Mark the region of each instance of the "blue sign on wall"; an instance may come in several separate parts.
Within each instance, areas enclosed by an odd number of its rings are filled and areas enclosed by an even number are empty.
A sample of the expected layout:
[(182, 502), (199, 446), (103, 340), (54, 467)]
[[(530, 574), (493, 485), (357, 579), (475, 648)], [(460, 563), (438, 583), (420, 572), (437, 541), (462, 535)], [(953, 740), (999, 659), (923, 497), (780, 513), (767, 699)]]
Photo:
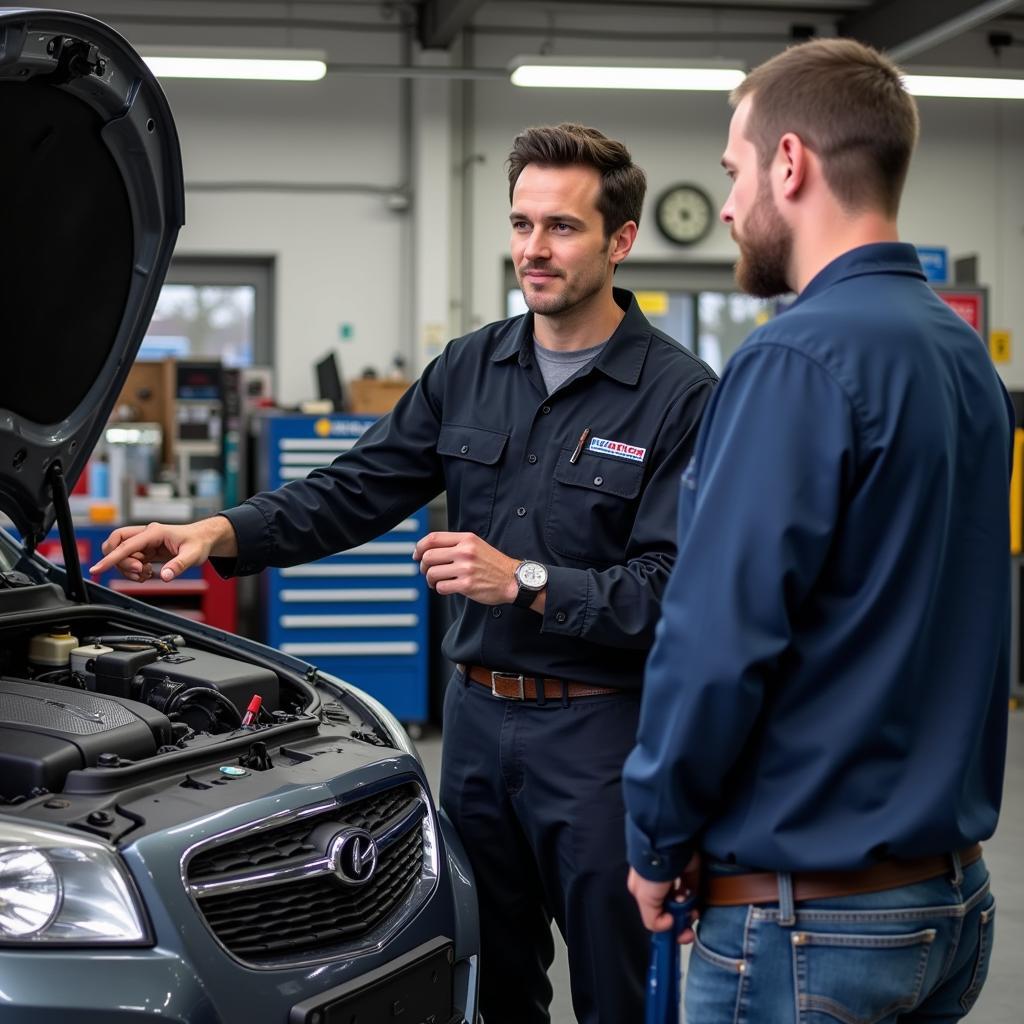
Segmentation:
[(923, 246), (916, 246), (917, 253), (928, 281), (935, 284), (944, 284), (948, 282), (949, 276), (949, 256), (947, 247)]

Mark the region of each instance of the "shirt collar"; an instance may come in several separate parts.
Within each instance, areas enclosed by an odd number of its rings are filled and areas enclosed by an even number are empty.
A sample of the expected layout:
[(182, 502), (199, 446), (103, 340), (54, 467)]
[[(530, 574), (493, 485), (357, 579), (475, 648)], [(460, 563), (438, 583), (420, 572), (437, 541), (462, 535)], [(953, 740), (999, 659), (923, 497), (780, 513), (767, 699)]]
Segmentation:
[(825, 266), (807, 285), (792, 305), (795, 306), (820, 293), (838, 282), (862, 275), (901, 273), (927, 280), (914, 247), (907, 243), (885, 242), (860, 246), (844, 253)]
[[(624, 314), (623, 318), (597, 358), (593, 368), (624, 384), (634, 385), (638, 382), (651, 340), (651, 326), (642, 313), (634, 295), (628, 290), (615, 288), (612, 295)], [(511, 325), (491, 357), (492, 362), (503, 362), (517, 356), (521, 366), (532, 364), (534, 327), (533, 315), (530, 311)]]

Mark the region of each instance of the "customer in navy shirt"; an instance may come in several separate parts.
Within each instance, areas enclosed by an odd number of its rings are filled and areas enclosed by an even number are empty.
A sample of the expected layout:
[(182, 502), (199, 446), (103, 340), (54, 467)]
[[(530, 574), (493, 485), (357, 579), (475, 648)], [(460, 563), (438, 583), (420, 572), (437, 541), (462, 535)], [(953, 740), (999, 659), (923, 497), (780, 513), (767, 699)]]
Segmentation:
[(649, 929), (671, 926), (662, 904), (676, 889), (705, 887), (685, 997), (688, 1024), (836, 1019), (882, 1022), (956, 1019), (969, 1010), (986, 976), (995, 909), (978, 843), (996, 827), (1003, 774), (1009, 671), (1008, 489), (1013, 413), (979, 337), (930, 291), (912, 247), (897, 242), (896, 210), (919, 127), (916, 108), (889, 60), (849, 39), (795, 46), (754, 71), (739, 88), (723, 164), (733, 184), (722, 214), (740, 248), (738, 283), (759, 297), (798, 292), (794, 305), (754, 333), (731, 360), (707, 411), (693, 461), (681, 479), (680, 549), (646, 672), (638, 740), (624, 772), (631, 888)]

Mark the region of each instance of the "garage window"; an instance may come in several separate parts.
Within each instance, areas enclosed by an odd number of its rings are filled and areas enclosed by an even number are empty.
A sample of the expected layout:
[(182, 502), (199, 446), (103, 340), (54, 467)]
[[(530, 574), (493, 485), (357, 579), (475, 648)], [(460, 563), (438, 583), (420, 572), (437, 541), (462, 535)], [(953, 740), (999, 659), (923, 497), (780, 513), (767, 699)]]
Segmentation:
[(173, 261), (162, 289), (148, 330), (138, 356), (138, 360), (159, 360), (169, 357), (180, 359), (216, 359), (227, 367), (272, 366), (271, 315), (273, 268), (271, 260), (229, 261), (182, 258)]

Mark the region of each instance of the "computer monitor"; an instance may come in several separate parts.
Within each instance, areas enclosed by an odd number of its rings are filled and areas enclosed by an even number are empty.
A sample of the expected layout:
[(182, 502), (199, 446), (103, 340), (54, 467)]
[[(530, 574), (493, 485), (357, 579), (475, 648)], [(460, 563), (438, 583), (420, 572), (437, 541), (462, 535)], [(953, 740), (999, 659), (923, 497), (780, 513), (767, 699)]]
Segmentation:
[(318, 387), (318, 398), (331, 401), (335, 412), (345, 412), (348, 405), (347, 398), (335, 353), (332, 351), (317, 363), (315, 367)]

